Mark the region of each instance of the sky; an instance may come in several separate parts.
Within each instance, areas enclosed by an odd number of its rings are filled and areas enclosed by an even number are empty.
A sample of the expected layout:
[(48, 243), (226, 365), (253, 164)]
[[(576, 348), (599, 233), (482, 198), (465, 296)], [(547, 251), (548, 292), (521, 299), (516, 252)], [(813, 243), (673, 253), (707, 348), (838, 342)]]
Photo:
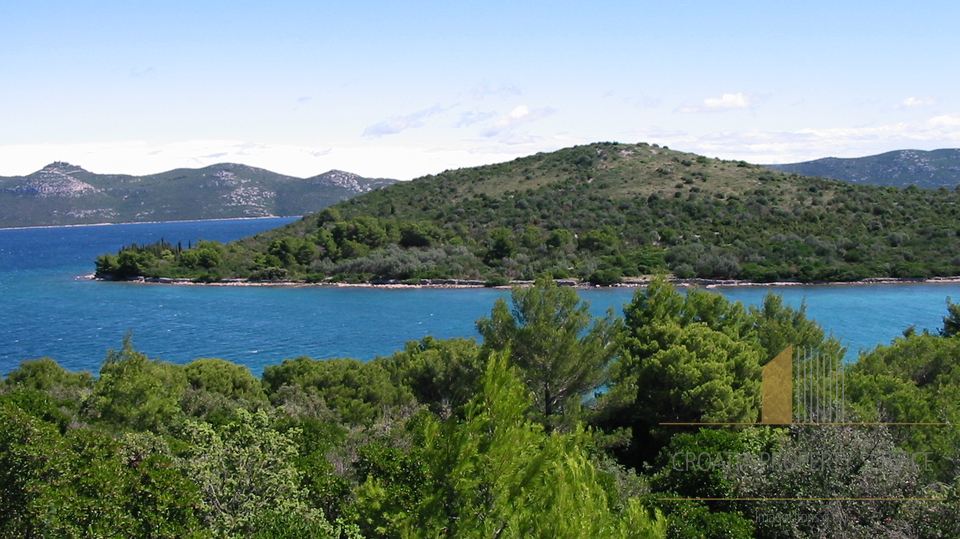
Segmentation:
[(824, 157), (857, 157), (901, 149), (960, 148), (960, 73), (955, 56), (960, 49), (960, 2), (928, 1), (614, 1), (329, 1), (163, 0), (84, 1), (4, 0), (0, 4), (0, 176), (27, 175), (54, 161), (66, 161), (97, 173), (151, 174), (179, 167), (199, 167), (222, 162), (242, 163), (304, 178), (336, 168), (372, 177), (408, 179), (449, 169), (487, 164), (596, 141), (649, 142), (703, 155), (765, 164), (797, 162)]

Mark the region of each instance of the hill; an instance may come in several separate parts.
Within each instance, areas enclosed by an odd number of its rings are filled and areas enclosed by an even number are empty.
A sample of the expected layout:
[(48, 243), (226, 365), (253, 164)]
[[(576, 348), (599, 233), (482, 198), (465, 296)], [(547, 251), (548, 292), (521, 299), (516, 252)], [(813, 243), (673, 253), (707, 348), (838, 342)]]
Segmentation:
[(55, 162), (28, 176), (0, 177), (0, 228), (10, 227), (119, 222), (193, 220), (203, 219), (301, 215), (317, 211), (330, 205), (390, 184), (396, 180), (362, 178), (358, 175), (335, 170), (306, 179), (282, 175), (266, 170), (239, 164), (219, 164), (197, 169), (177, 169), (157, 174), (141, 176), (96, 174), (65, 162)]
[(607, 284), (626, 277), (669, 272), (677, 276), (751, 280), (850, 281), (868, 277), (924, 277), (960, 274), (960, 245), (957, 241), (960, 192), (940, 190), (880, 188), (780, 172), (739, 161), (723, 161), (647, 144), (598, 143), (515, 159), (511, 162), (449, 171), (397, 184), (346, 201), (282, 227), (223, 246), (209, 241), (183, 253), (168, 245), (134, 246), (117, 255), (102, 256), (97, 266), (100, 275), (177, 277), (210, 280), (232, 277), (256, 279), (354, 280), (444, 278), (481, 279), (496, 282), (548, 274), (556, 278), (579, 278)]
[(941, 187), (954, 188), (960, 184), (960, 149), (941, 149), (932, 151), (908, 150), (894, 151), (872, 156), (857, 158), (837, 158), (833, 157), (798, 163), (766, 166), (774, 170), (811, 176), (817, 176), (836, 179), (854, 183), (882, 186), (905, 187), (912, 184), (921, 188), (934, 189)]

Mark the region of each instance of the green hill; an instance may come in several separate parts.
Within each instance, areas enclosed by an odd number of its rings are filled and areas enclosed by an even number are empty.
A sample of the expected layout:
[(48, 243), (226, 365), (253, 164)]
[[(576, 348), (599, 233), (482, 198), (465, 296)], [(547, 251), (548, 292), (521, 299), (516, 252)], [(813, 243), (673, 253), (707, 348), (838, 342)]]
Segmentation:
[(153, 175), (141, 176), (96, 174), (67, 163), (55, 162), (30, 175), (15, 177), (0, 177), (0, 228), (26, 226), (63, 225), (88, 223), (191, 220), (225, 218), (301, 215), (317, 211), (327, 206), (393, 183), (393, 180), (363, 178), (354, 174), (334, 170), (318, 176), (302, 179), (239, 164), (218, 164), (199, 169), (178, 169)]
[(189, 252), (158, 245), (130, 249), (118, 256), (102, 256), (98, 268), (101, 274), (218, 279), (222, 278), (336, 280), (451, 278), (490, 280), (529, 279), (542, 274), (610, 283), (626, 277), (669, 272), (679, 277), (758, 280), (847, 281), (870, 277), (928, 277), (960, 274), (960, 245), (957, 241), (958, 194), (954, 191), (882, 188), (784, 173), (742, 162), (711, 159), (647, 144), (596, 143), (487, 166), (454, 170), (393, 185), (346, 201), (286, 226), (223, 246), (208, 242)]
[(766, 166), (779, 171), (837, 179), (853, 183), (882, 186), (905, 187), (912, 184), (921, 188), (934, 189), (941, 187), (953, 188), (960, 184), (960, 149), (941, 149), (932, 151), (908, 150), (894, 151), (872, 156), (857, 158), (837, 158), (833, 157), (798, 163)]

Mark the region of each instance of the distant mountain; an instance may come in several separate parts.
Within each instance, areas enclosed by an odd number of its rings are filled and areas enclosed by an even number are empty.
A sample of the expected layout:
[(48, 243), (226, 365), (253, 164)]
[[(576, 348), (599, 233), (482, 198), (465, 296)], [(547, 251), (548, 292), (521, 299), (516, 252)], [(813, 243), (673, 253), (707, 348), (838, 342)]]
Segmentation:
[(857, 158), (826, 158), (797, 163), (765, 166), (778, 171), (836, 179), (853, 183), (883, 186), (905, 187), (912, 184), (924, 189), (935, 189), (940, 187), (955, 188), (960, 182), (960, 149), (942, 149), (932, 151), (910, 150), (894, 151), (872, 156)]
[(348, 172), (335, 170), (304, 179), (279, 174), (263, 169), (237, 164), (219, 164), (197, 169), (177, 169), (157, 174), (143, 176), (96, 174), (65, 162), (55, 162), (28, 176), (0, 177), (0, 228), (13, 227), (115, 222), (162, 221), (228, 218), (302, 215), (312, 213), (331, 205), (391, 184), (397, 180), (365, 178)]

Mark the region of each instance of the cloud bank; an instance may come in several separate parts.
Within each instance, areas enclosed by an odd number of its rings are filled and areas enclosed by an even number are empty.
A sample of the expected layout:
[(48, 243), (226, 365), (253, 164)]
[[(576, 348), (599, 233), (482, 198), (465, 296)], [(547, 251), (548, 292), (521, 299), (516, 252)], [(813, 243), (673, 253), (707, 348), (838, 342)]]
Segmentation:
[(433, 115), (443, 111), (438, 103), (432, 107), (403, 116), (393, 116), (376, 124), (366, 127), (361, 136), (371, 138), (377, 138), (387, 135), (397, 134), (411, 128), (421, 127), (423, 124), (422, 119)]
[(688, 113), (718, 112), (741, 109), (750, 109), (755, 105), (755, 101), (753, 97), (743, 93), (725, 93), (721, 98), (708, 98), (700, 105), (692, 107), (682, 107), (678, 109), (679, 112)]
[(716, 132), (699, 136), (677, 133), (659, 139), (664, 143), (708, 156), (717, 156), (729, 159), (742, 159), (753, 163), (772, 164), (797, 162), (826, 157), (858, 157), (877, 154), (898, 149), (931, 149), (960, 147), (960, 114), (948, 114), (933, 117), (923, 121), (899, 123), (866, 127), (843, 127), (820, 129), (813, 128), (779, 132), (757, 130)]
[(911, 108), (924, 106), (928, 106), (936, 104), (936, 100), (932, 98), (928, 97), (924, 98), (908, 97), (896, 108)]
[(506, 133), (521, 125), (533, 122), (552, 114), (557, 111), (550, 107), (546, 107), (535, 109), (531, 109), (525, 105), (520, 105), (515, 108), (509, 113), (498, 119), (494, 124), (483, 131), (481, 135), (485, 137), (492, 137)]

